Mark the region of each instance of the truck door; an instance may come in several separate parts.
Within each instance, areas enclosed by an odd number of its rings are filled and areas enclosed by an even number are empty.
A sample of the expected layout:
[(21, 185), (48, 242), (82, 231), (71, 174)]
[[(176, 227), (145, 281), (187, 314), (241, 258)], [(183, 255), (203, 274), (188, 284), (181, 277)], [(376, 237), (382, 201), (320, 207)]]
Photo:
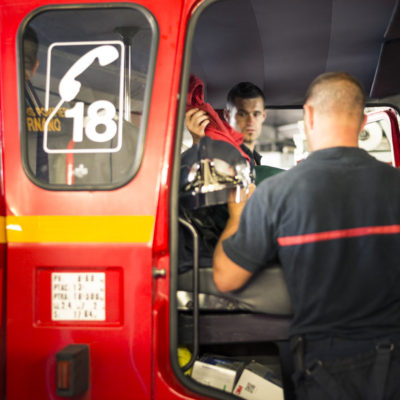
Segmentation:
[(166, 124), (173, 84), (176, 94), (179, 80), (172, 80), (176, 55), (174, 51), (180, 15), (180, 1), (131, 3), (68, 5), (48, 5), (44, 1), (35, 2), (36, 10), (30, 1), (20, 2), (18, 7), (8, 0), (1, 4), (1, 25), (5, 39), (1, 44), (2, 64), (0, 80), (2, 106), (2, 118), (7, 236), (7, 294), (6, 399), (43, 399), (78, 396), (83, 399), (150, 399), (152, 395), (152, 341), (153, 267), (158, 265), (153, 245), (160, 231), (156, 217), (161, 183), (167, 184), (164, 151), (171, 128)]

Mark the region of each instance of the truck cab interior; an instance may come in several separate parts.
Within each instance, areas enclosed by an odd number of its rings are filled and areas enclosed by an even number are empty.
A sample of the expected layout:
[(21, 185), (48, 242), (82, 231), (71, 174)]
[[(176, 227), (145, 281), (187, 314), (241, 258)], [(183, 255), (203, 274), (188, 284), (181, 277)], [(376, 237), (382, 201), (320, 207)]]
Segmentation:
[[(269, 365), (283, 382), (286, 400), (294, 398), (290, 382), (290, 371), (282, 369), (281, 359), (288, 356), (288, 330), (293, 309), (278, 260), (248, 282), (245, 287), (235, 292), (221, 294), (213, 284), (210, 260), (201, 258), (202, 222), (207, 223), (207, 216), (215, 222), (215, 204), (224, 203), (221, 199), (202, 202), (189, 206), (182, 191), (182, 172), (187, 162), (182, 152), (192, 146), (191, 139), (184, 127), (189, 77), (193, 73), (205, 83), (205, 100), (216, 110), (224, 109), (228, 90), (238, 82), (251, 81), (263, 90), (266, 100), (267, 117), (255, 149), (263, 155), (262, 167), (283, 170), (292, 168), (309, 154), (302, 124), (302, 103), (308, 86), (317, 75), (330, 71), (343, 71), (354, 75), (363, 85), (368, 97), (367, 107), (368, 123), (359, 138), (359, 145), (377, 158), (396, 167), (400, 166), (398, 115), (400, 84), (398, 69), (400, 62), (400, 7), (396, 0), (369, 0), (361, 3), (356, 0), (309, 0), (305, 2), (262, 0), (222, 0), (202, 2), (194, 11), (188, 26), (178, 120), (171, 211), (171, 360), (178, 378), (194, 391), (215, 398), (233, 398), (226, 393), (196, 382), (185, 374), (199, 357), (210, 353), (248, 361), (255, 360)], [(189, 241), (190, 258), (183, 269), (181, 249), (184, 240)], [(182, 348), (188, 349), (192, 357), (178, 361), (177, 351)]]

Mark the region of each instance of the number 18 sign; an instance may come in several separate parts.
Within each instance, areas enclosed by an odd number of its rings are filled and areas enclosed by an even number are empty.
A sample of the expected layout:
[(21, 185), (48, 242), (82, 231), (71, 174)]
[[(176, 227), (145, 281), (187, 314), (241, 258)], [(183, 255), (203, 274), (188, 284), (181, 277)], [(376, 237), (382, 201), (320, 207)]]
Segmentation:
[[(46, 93), (45, 104), (48, 117), (45, 122), (43, 144), (44, 151), (48, 153), (110, 153), (119, 151), (122, 145), (123, 99), (124, 85), (124, 44), (120, 41), (97, 41), (95, 42), (58, 42), (51, 45), (48, 51), (46, 81)], [(62, 134), (58, 133), (51, 136), (49, 127), (57, 114), (62, 108), (65, 119), (64, 128)], [(54, 83), (55, 77), (62, 75), (57, 88)]]

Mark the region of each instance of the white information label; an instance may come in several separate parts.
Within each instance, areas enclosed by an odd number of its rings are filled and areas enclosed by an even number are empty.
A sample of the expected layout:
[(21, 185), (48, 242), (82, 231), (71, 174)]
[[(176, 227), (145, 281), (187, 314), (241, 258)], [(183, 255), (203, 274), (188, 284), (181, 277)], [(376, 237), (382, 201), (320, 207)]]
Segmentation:
[(65, 320), (68, 321), (105, 321), (105, 273), (52, 273), (51, 278), (52, 320), (57, 321)]

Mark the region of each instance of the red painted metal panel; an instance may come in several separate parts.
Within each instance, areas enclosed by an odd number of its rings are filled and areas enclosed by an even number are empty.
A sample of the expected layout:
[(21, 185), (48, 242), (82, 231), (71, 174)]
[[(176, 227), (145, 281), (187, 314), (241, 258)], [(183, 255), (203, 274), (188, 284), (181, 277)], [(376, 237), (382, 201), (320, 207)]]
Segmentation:
[[(3, 394), (5, 391), (5, 340), (6, 322), (5, 318), (6, 294), (6, 247), (5, 243), (0, 243), (0, 398), (3, 398)], [(3, 147), (0, 145), (0, 155), (1, 153), (0, 162), (0, 218), (3, 219), (5, 214), (4, 185), (3, 174)], [(4, 99), (0, 92), (0, 143), (2, 143), (4, 135), (2, 120), (2, 110), (4, 106)], [(1, 230), (0, 235), (4, 235), (5, 238), (4, 224), (0, 224), (0, 228)], [(0, 75), (3, 68), (0, 62)]]
[[(150, 112), (142, 165), (135, 179), (125, 186), (113, 191), (48, 191), (35, 186), (24, 173), (21, 162), (19, 122), (16, 41), (18, 30), (25, 18), (38, 7), (50, 5), (46, 0), (20, 1), (17, 8), (14, 1), (4, 0), (0, 6), (0, 24), (2, 28), (0, 81), (2, 101), (3, 148), (7, 149), (4, 159), (6, 214), (10, 216), (51, 215), (157, 215), (154, 237), (155, 247), (150, 243), (139, 244), (35, 243), (9, 243), (7, 247), (8, 266), (7, 283), (7, 399), (34, 399), (55, 398), (55, 353), (70, 343), (87, 343), (90, 348), (90, 389), (81, 399), (163, 399), (192, 398), (174, 377), (169, 364), (168, 312), (169, 290), (168, 278), (154, 284), (152, 276), (152, 266), (169, 269), (168, 261), (160, 261), (168, 248), (168, 221), (170, 169), (174, 139), (177, 99), (180, 82), (180, 67), (185, 34), (181, 29), (187, 24), (187, 17), (182, 20), (183, 0), (141, 0), (140, 4), (153, 14), (158, 24), (160, 35)], [(52, 271), (63, 272), (81, 271), (88, 272), (99, 271), (107, 274), (107, 317), (105, 322), (58, 323), (50, 319), (50, 275)], [(160, 306), (163, 313), (154, 336), (152, 318), (160, 314)], [(63, 0), (55, 0), (51, 4), (65, 4)], [(152, 363), (153, 352), (156, 352), (156, 362)], [(191, 6), (185, 5), (187, 11)]]
[[(12, 399), (31, 398), (43, 399), (55, 397), (55, 353), (71, 343), (87, 343), (90, 348), (90, 391), (82, 398), (89, 399), (130, 399), (135, 398), (142, 399), (151, 398), (150, 372), (151, 322), (151, 271), (145, 263), (151, 255), (151, 250), (137, 246), (123, 245), (103, 245), (101, 249), (97, 246), (56, 245), (46, 246), (47, 258), (43, 257), (42, 245), (14, 244), (10, 250), (9, 271), (9, 282), (13, 282), (13, 288), (8, 293), (7, 388), (7, 397)], [(48, 320), (49, 304), (44, 303), (44, 298), (49, 296), (51, 288), (48, 273), (56, 268), (60, 271), (90, 271), (105, 270), (112, 275), (107, 283), (114, 286), (108, 296), (107, 309), (111, 314), (105, 321), (91, 322), (54, 322)], [(36, 296), (40, 290), (42, 296)], [(148, 273), (140, 273), (146, 269)]]

